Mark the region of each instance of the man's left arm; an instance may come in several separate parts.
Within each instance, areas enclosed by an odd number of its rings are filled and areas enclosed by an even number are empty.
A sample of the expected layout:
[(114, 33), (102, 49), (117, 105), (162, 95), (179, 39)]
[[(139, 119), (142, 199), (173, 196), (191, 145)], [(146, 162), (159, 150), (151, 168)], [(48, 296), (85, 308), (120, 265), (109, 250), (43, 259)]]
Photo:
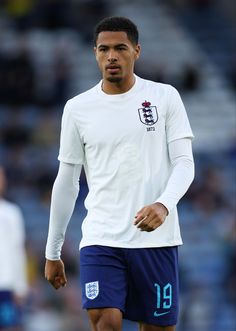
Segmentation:
[(145, 206), (140, 210), (137, 213), (135, 217), (134, 223), (141, 231), (145, 231), (150, 232), (154, 230), (158, 227), (164, 222), (166, 217), (171, 210), (175, 207), (180, 199), (181, 199), (188, 189), (193, 180), (194, 176), (194, 164), (192, 150), (192, 144), (190, 138), (183, 138), (171, 141), (168, 145), (169, 151), (169, 155), (172, 166), (172, 171), (168, 181), (165, 189), (159, 198), (152, 204)]

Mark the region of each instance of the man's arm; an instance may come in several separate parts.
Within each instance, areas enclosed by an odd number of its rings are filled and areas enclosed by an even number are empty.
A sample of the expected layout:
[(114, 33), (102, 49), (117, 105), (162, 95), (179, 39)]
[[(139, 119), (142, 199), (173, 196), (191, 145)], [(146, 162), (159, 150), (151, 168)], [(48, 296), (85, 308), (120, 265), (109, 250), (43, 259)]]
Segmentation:
[(27, 267), (27, 261), (25, 243), (25, 234), (24, 221), (21, 209), (17, 206), (15, 206), (15, 214), (12, 230), (11, 228), (13, 238), (12, 242), (14, 245), (14, 251), (18, 253), (13, 257), (11, 263), (13, 264), (15, 281), (13, 285), (14, 285), (14, 294), (15, 300), (17, 304), (22, 305), (27, 296), (28, 288), (28, 284), (26, 271)]
[(147, 231), (149, 232), (154, 230), (158, 227), (164, 222), (166, 217), (171, 210), (176, 206), (178, 202), (187, 191), (194, 177), (194, 163), (193, 159), (192, 150), (191, 139), (187, 138), (183, 138), (170, 142), (168, 146), (170, 159), (172, 166), (172, 171), (164, 191), (155, 203), (144, 207), (136, 213), (134, 224), (142, 231)]
[(46, 250), (45, 278), (57, 289), (66, 284), (66, 279), (63, 262), (60, 258), (62, 245), (63, 245), (66, 229), (73, 212), (79, 189), (79, 177), (81, 172), (82, 166), (60, 162), (59, 170), (55, 182), (53, 186), (51, 202), (50, 214), (49, 229)]

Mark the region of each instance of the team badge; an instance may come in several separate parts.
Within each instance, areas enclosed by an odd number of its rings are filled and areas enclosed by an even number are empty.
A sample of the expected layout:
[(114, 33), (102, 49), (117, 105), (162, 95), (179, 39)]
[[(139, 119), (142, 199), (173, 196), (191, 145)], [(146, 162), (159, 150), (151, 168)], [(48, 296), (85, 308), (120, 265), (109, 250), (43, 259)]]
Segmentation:
[(144, 124), (150, 126), (154, 125), (158, 120), (158, 115), (156, 106), (151, 106), (151, 103), (147, 101), (146, 101), (142, 103), (142, 105), (143, 107), (138, 109), (139, 113), (140, 121)]
[(97, 281), (94, 282), (86, 283), (85, 286), (86, 297), (91, 300), (95, 299), (98, 296), (99, 292), (99, 282)]

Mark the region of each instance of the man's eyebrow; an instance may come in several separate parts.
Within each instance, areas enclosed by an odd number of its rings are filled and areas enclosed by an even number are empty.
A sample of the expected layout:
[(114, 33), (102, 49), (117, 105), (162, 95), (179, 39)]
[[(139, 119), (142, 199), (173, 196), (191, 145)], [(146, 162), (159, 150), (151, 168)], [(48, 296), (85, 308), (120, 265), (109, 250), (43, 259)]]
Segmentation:
[(105, 48), (114, 47), (115, 48), (120, 47), (124, 47), (128, 48), (128, 45), (123, 43), (119, 43), (121, 44), (117, 44), (110, 46), (112, 45), (101, 44), (96, 47), (99, 48)]
[(110, 46), (107, 45), (101, 44), (96, 47), (98, 48), (102, 48), (105, 47), (103, 48), (107, 47), (106, 48)]
[(116, 45), (114, 46), (116, 47), (128, 47), (127, 44), (121, 43)]

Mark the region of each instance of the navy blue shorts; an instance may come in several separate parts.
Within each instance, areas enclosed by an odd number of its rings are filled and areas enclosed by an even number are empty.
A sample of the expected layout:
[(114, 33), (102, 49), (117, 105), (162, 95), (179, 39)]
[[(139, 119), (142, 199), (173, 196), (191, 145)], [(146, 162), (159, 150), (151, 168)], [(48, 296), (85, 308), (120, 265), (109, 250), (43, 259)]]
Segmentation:
[(125, 319), (155, 325), (165, 326), (177, 324), (178, 308), (178, 294), (179, 290), (178, 273), (178, 247), (146, 248), (131, 249), (123, 248), (116, 248), (96, 245), (82, 248), (80, 252), (80, 276), (82, 292), (82, 298), (83, 308), (87, 309), (98, 308), (117, 308), (121, 310)]
[(20, 325), (20, 312), (18, 308), (14, 302), (13, 295), (11, 291), (0, 291), (0, 330), (4, 330), (9, 327), (12, 327)]

